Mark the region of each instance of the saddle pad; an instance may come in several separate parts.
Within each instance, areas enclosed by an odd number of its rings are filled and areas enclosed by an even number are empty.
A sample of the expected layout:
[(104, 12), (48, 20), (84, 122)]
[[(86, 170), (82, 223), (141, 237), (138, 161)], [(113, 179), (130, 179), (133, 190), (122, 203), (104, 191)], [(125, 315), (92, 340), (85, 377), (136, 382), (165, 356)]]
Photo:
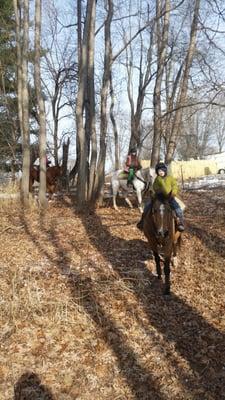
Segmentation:
[(121, 172), (118, 176), (118, 178), (122, 180), (122, 179), (127, 180), (128, 176), (128, 173), (124, 172)]

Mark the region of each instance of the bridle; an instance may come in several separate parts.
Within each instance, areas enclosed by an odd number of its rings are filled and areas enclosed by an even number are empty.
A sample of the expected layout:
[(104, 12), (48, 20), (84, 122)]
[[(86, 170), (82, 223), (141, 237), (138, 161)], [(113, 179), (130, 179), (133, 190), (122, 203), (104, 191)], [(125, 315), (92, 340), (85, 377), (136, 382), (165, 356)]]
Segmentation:
[[(158, 238), (165, 239), (169, 238), (169, 227), (166, 227), (166, 230), (164, 230), (163, 221), (164, 216), (165, 218), (166, 207), (165, 203), (161, 202), (160, 201), (159, 208), (159, 209), (154, 208), (154, 203), (150, 211), (152, 216), (152, 223), (155, 235)], [(155, 213), (159, 213), (160, 221), (160, 223), (159, 228), (156, 224), (154, 216)], [(172, 213), (171, 214), (171, 218), (173, 218), (172, 211), (169, 206), (169, 203), (168, 206), (168, 212)]]

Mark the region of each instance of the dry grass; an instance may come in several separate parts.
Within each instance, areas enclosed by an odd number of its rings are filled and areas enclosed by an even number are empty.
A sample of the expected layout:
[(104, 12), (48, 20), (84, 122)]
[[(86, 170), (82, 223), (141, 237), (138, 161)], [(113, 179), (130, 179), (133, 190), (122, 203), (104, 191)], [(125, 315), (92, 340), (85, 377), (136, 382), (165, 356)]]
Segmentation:
[(20, 186), (19, 181), (14, 181), (16, 182), (10, 182), (0, 186), (0, 193), (12, 194), (17, 193), (19, 192), (19, 188)]
[(162, 284), (155, 279), (154, 268), (145, 239), (135, 227), (139, 215), (138, 211), (125, 208), (118, 214), (110, 208), (102, 208), (90, 213), (79, 214), (69, 198), (51, 204), (45, 217), (41, 216), (35, 207), (25, 213), (15, 206), (1, 206), (0, 281), (0, 320), (1, 324), (0, 381), (0, 400), (42, 400), (46, 399), (69, 400), (146, 400), (225, 400), (225, 356), (224, 284), (225, 272), (224, 259), (225, 253), (224, 192), (216, 191), (212, 202), (212, 194), (186, 194), (188, 230), (185, 234), (178, 267), (172, 271), (172, 294), (170, 300), (162, 296)]

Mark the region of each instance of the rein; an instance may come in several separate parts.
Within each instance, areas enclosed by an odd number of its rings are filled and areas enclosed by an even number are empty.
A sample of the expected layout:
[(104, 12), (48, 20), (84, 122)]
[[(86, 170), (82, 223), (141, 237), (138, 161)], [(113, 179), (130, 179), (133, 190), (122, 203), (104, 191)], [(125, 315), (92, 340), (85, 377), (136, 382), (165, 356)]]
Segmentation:
[(147, 191), (148, 191), (148, 190), (150, 186), (150, 182), (147, 182), (143, 179), (136, 175), (136, 172), (134, 176), (145, 185), (145, 186), (142, 192), (146, 193), (145, 192)]

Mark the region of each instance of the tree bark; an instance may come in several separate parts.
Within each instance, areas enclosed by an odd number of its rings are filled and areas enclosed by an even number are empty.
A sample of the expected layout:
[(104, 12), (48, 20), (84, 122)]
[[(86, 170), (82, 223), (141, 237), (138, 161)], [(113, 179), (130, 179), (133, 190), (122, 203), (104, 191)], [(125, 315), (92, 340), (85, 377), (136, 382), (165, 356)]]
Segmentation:
[(94, 64), (95, 35), (96, 4), (96, 0), (91, 0), (88, 9), (88, 30), (87, 53), (87, 61), (88, 59), (87, 68), (86, 97), (85, 101), (86, 121), (85, 129), (86, 133), (86, 138), (89, 152), (90, 156), (90, 163), (88, 181), (88, 201), (92, 200), (95, 181), (96, 168), (97, 154), (97, 143), (96, 130), (95, 107), (95, 87)]
[(87, 79), (87, 62), (88, 64), (87, 56), (88, 34), (90, 17), (89, 19), (90, 7), (93, 0), (89, 0), (86, 9), (86, 14), (81, 50), (81, 58), (79, 63), (78, 88), (76, 103), (76, 120), (79, 154), (78, 175), (77, 182), (78, 204), (79, 207), (82, 208), (87, 200), (87, 194), (88, 172), (87, 166), (88, 158), (88, 144), (86, 139), (83, 113), (85, 104), (85, 100)]
[(115, 106), (114, 92), (112, 78), (112, 70), (110, 73), (110, 95), (111, 99), (110, 110), (110, 117), (113, 129), (114, 139), (114, 148), (115, 166), (115, 170), (118, 170), (120, 167), (120, 155), (119, 142), (119, 138), (117, 126), (115, 117), (114, 116), (114, 104)]
[(170, 0), (166, 0), (165, 5), (165, 13), (163, 19), (163, 27), (161, 32), (160, 20), (160, 16), (162, 13), (162, 7), (161, 0), (157, 0), (157, 8), (156, 17), (157, 21), (156, 25), (157, 45), (157, 69), (156, 78), (153, 97), (154, 117), (154, 132), (152, 149), (151, 162), (151, 166), (154, 167), (159, 160), (160, 156), (162, 125), (161, 99), (161, 92), (162, 80), (165, 68), (167, 48), (168, 42), (169, 24), (170, 12)]
[(68, 180), (67, 169), (68, 160), (69, 152), (70, 140), (71, 139), (67, 138), (67, 141), (64, 141), (63, 146), (62, 167), (62, 171), (63, 178), (62, 183), (64, 188), (67, 189), (69, 188), (69, 184)]
[(41, 208), (44, 209), (47, 207), (46, 190), (46, 124), (45, 111), (44, 100), (42, 95), (41, 86), (40, 58), (41, 48), (40, 44), (41, 26), (41, 0), (36, 0), (35, 3), (35, 64), (34, 69), (35, 87), (37, 100), (39, 127), (39, 148), (40, 170), (40, 174), (39, 197), (39, 203)]
[(104, 65), (104, 69), (102, 82), (101, 95), (101, 106), (100, 129), (100, 148), (97, 169), (95, 188), (95, 195), (98, 199), (101, 204), (103, 200), (104, 191), (105, 169), (106, 147), (106, 140), (108, 123), (107, 106), (107, 101), (109, 92), (111, 71), (112, 59), (111, 33), (111, 25), (113, 14), (113, 0), (107, 0), (108, 5), (107, 16), (105, 23), (105, 42)]
[(14, 0), (14, 8), (16, 19), (16, 33), (18, 64), (18, 111), (20, 120), (20, 124), (22, 136), (22, 148), (23, 152), (22, 169), (21, 192), (21, 202), (26, 208), (29, 204), (29, 184), (30, 162), (30, 143), (29, 120), (29, 104), (28, 81), (28, 51), (29, 29), (29, 0), (24, 0), (20, 3), (16, 0)]

